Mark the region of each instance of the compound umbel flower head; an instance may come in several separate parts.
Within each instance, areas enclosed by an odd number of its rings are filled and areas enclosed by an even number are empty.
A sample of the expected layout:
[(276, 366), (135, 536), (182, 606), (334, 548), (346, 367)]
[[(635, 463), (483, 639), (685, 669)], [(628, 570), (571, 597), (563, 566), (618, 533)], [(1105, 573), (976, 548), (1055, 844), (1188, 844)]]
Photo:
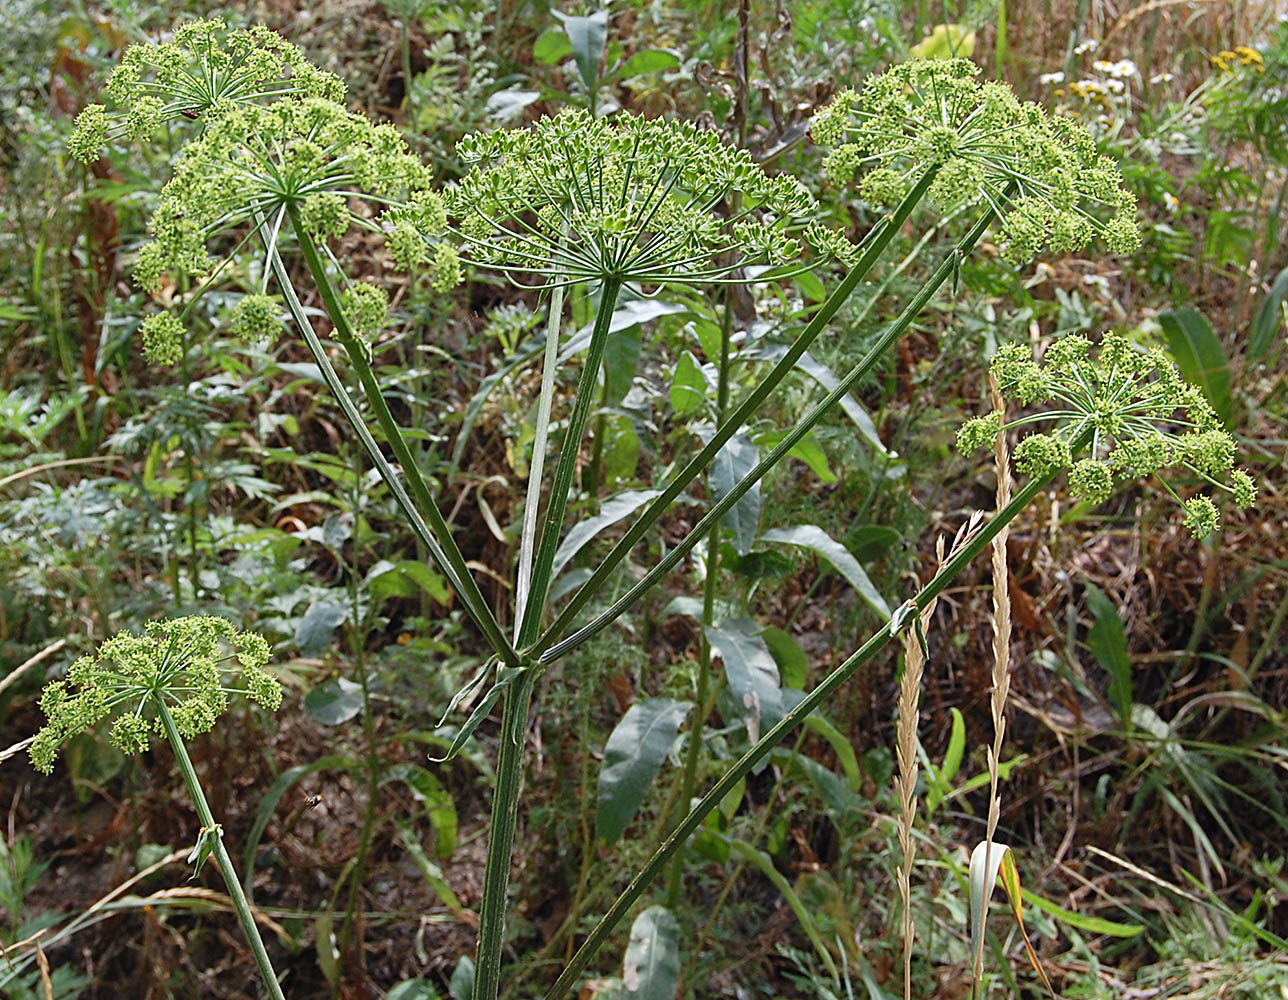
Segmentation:
[(221, 18), (191, 21), (177, 29), (172, 42), (161, 44), (146, 43), (130, 46), (110, 78), (106, 91), (110, 105), (91, 104), (78, 117), (69, 150), (74, 157), (87, 162), (96, 159), (104, 143), (125, 135), (142, 142), (161, 124), (179, 119), (205, 121), (236, 105), (259, 103), (292, 95), (319, 97), (335, 101), (343, 101), (345, 86), (338, 78), (310, 64), (300, 49), (263, 26), (229, 31)]
[[(1168, 467), (1181, 467), (1215, 488), (1230, 491), (1240, 509), (1254, 505), (1257, 487), (1248, 472), (1233, 468), (1235, 443), (1199, 389), (1185, 382), (1166, 354), (1159, 348), (1140, 353), (1121, 335), (1105, 334), (1097, 358), (1090, 357), (1090, 342), (1081, 336), (1067, 336), (1050, 345), (1039, 365), (1025, 346), (1013, 344), (1000, 347), (991, 365), (1003, 393), (1025, 405), (1052, 401), (1057, 407), (1002, 424), (999, 412), (967, 420), (958, 433), (958, 447), (965, 453), (992, 442), (1006, 428), (1040, 422), (1054, 422), (1054, 430), (1025, 437), (1013, 451), (1017, 468), (1035, 478), (1068, 467), (1070, 492), (1093, 505), (1103, 503), (1122, 482), (1152, 475)], [(1198, 494), (1183, 502), (1186, 526), (1199, 538), (1220, 526), (1220, 514), (1209, 496)], [(1073, 454), (1073, 444), (1089, 434), (1091, 439), (1084, 457)]]
[[(1037, 104), (1021, 102), (1005, 84), (977, 81), (978, 68), (966, 59), (912, 61), (870, 79), (860, 91), (843, 91), (815, 121), (812, 132), (817, 142), (832, 147), (827, 168), (834, 183), (848, 183), (862, 167), (868, 169), (860, 183), (860, 194), (877, 204), (896, 202), (928, 168), (937, 171), (929, 196), (943, 209), (978, 202), (990, 205), (1002, 221), (1003, 254), (1015, 263), (1030, 259), (1047, 247), (1058, 253), (1082, 248), (1098, 233), (1112, 252), (1130, 253), (1140, 246), (1132, 195), (1121, 187), (1120, 171), (1110, 159), (1097, 155), (1093, 138), (1072, 119), (1049, 115)], [(1110, 217), (1102, 220), (1097, 205)]]
[[(817, 211), (813, 198), (792, 176), (769, 176), (744, 152), (687, 123), (645, 119), (624, 113), (606, 120), (581, 111), (567, 111), (526, 128), (466, 136), (458, 146), (459, 155), (474, 168), (459, 184), (445, 191), (449, 217), (460, 240), (462, 261), (514, 275), (542, 275), (550, 284), (605, 280), (649, 286), (726, 280), (741, 267), (758, 264), (780, 267), (796, 260), (802, 248), (792, 233), (803, 229), (805, 238), (824, 252), (845, 255), (853, 248), (839, 234), (810, 223)], [(720, 214), (732, 195), (740, 195), (739, 209), (728, 216)]]
[[(34, 768), (50, 774), (60, 745), (119, 711), (111, 730), (111, 741), (125, 754), (147, 750), (151, 731), (163, 731), (154, 715), (156, 698), (166, 705), (181, 736), (190, 737), (209, 731), (226, 708), (229, 694), (242, 694), (273, 711), (280, 706), (282, 694), (279, 682), (263, 670), (271, 652), (268, 642), (256, 633), (238, 631), (224, 619), (214, 617), (185, 617), (147, 624), (145, 635), (122, 632), (103, 642), (93, 656), (82, 657), (72, 664), (66, 677), (47, 684), (40, 703), (49, 722), (37, 733), (29, 752)], [(225, 678), (234, 679), (235, 686), (224, 686)]]

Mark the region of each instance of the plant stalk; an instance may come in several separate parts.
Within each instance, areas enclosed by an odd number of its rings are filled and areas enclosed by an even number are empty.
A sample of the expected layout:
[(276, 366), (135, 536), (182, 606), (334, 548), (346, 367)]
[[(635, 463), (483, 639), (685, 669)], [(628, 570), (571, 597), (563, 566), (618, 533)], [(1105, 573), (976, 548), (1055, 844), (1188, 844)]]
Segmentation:
[(250, 947), (266, 989), (272, 1000), (285, 1000), (239, 878), (223, 842), (221, 829), (215, 821), (183, 740), (163, 699), (154, 696), (153, 700), (178, 763), (202, 826), (202, 832), (211, 831), (212, 851), (243, 932)]
[[(904, 630), (1017, 515), (1058, 476), (1059, 469), (1027, 483), (1006, 507), (996, 513), (947, 561), (942, 569), (879, 630), (770, 729), (717, 781), (662, 844), (601, 919), (547, 993), (544, 1000), (562, 1000), (595, 953), (657, 875), (727, 793), (767, 755), (796, 725), (831, 697), (852, 676)], [(1072, 443), (1071, 450), (1076, 454), (1091, 440), (1091, 429)]]

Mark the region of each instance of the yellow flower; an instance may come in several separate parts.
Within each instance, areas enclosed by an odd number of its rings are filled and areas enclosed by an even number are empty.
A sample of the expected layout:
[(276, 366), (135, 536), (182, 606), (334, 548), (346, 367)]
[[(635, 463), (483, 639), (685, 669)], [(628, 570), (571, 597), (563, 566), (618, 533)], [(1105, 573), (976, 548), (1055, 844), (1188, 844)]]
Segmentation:
[(1241, 65), (1247, 66), (1251, 65), (1256, 66), (1259, 72), (1264, 72), (1264, 65), (1261, 53), (1255, 49), (1247, 46), (1237, 46), (1235, 52)]

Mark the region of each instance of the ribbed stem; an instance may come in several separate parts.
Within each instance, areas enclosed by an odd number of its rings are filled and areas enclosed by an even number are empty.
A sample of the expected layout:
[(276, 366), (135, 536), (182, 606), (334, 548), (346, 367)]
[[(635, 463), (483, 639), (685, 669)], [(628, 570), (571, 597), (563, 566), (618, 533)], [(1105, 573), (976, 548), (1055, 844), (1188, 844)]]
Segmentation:
[[(995, 514), (971, 539), (963, 544), (931, 581), (897, 612), (895, 618), (877, 632), (756, 742), (712, 787), (657, 850), (610, 907), (545, 996), (545, 1000), (562, 1000), (593, 956), (657, 875), (728, 792), (806, 717), (835, 694), (839, 688), (889, 642), (898, 636), (931, 601), (939, 596), (984, 547), (1055, 479), (1059, 469), (1029, 482), (1005, 508)], [(1091, 437), (1090, 430), (1072, 444), (1071, 451), (1077, 455)]]
[[(297, 206), (288, 206), (288, 215), (305, 259), (341, 345), (345, 348), (368, 402), (399, 464), (412, 496), (433, 537), (430, 549), (451, 581), (467, 611), (482, 631), (494, 651), (509, 665), (516, 664), (518, 658), (477, 585), (420, 471), (419, 466), (390, 411), (367, 359), (365, 346), (354, 333), (341, 305), (340, 296), (312, 239), (301, 222)], [(388, 463), (381, 460), (376, 466), (392, 487), (394, 474)]]
[(527, 717), (533, 689), (539, 670), (527, 666), (505, 691), (496, 787), (493, 799), (483, 894), (479, 914), (480, 923), (475, 963), (474, 1000), (496, 1000), (499, 989), (511, 857), (522, 778), (522, 769)]
[(240, 881), (223, 842), (221, 830), (215, 821), (183, 740), (163, 699), (154, 696), (153, 701), (182, 773), (202, 827), (202, 837), (208, 831), (212, 831), (212, 851), (240, 925), (250, 947), (266, 989), (272, 1000), (285, 1000)]

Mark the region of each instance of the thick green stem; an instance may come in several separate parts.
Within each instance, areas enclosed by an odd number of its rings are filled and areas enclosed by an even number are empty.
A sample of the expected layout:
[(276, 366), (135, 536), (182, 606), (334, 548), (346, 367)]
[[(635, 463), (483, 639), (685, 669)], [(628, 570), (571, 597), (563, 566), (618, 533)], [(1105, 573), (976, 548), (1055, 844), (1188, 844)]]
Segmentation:
[[(947, 561), (942, 570), (896, 613), (890, 622), (878, 631), (756, 742), (712, 787), (657, 850), (605, 914), (547, 993), (544, 1000), (562, 1000), (595, 953), (657, 875), (724, 797), (749, 772), (808, 715), (833, 696), (848, 679), (905, 629), (929, 602), (939, 596), (982, 549), (1057, 476), (1058, 470), (1028, 483), (1005, 508), (997, 513)], [(1071, 447), (1076, 455), (1090, 438), (1089, 431)]]
[[(494, 651), (509, 665), (517, 664), (518, 658), (478, 587), (420, 471), (419, 466), (390, 411), (366, 356), (366, 347), (355, 335), (341, 306), (339, 294), (315, 245), (301, 221), (297, 207), (289, 206), (288, 212), (294, 232), (340, 343), (345, 349), (379, 425), (394, 453), (417, 506), (399, 504), (406, 513), (416, 512), (410, 519), (414, 528), (418, 522), (428, 526), (427, 546), (456, 590), (467, 611), (484, 634)], [(341, 390), (337, 395), (345, 412), (396, 498), (406, 495), (392, 468), (379, 451), (351, 402), (346, 407), (347, 394)], [(299, 324), (325, 376), (330, 364), (319, 344), (314, 351), (315, 336), (309, 322)], [(284, 290), (291, 283), (276, 260), (274, 266)]]
[(511, 857), (522, 778), (522, 770), (527, 718), (532, 692), (540, 670), (529, 665), (505, 691), (496, 787), (493, 799), (483, 894), (479, 913), (480, 925), (475, 962), (474, 1000), (496, 1000), (499, 989)]
[[(994, 218), (992, 211), (985, 211), (977, 223), (933, 273), (894, 323), (889, 326), (864, 357), (782, 440), (767, 456), (707, 512), (682, 540), (641, 580), (596, 619), (562, 641), (554, 642), (559, 629), (570, 619), (568, 607), (529, 653), (539, 655), (541, 662), (552, 662), (609, 625), (674, 568), (688, 553), (702, 536), (771, 469), (784, 459), (826, 413), (838, 402), (874, 367), (881, 357), (904, 332), (983, 235)], [(583, 592), (595, 581), (593, 577), (583, 588)], [(736, 413), (729, 424), (738, 418)]]
[[(707, 630), (714, 622), (714, 605), (718, 583), (723, 526), (718, 521), (708, 534), (706, 568), (703, 591), (702, 628), (699, 640), (699, 656), (695, 714), (688, 737), (683, 778), (679, 800), (682, 809), (689, 807), (696, 785), (696, 775), (702, 747), (706, 705), (710, 685), (711, 651)], [(717, 428), (722, 421), (728, 400), (730, 340), (733, 314), (730, 293), (726, 289), (722, 319), (717, 391)], [(668, 878), (666, 902), (672, 908), (679, 902), (683, 869), (683, 855), (678, 855), (672, 865)]]
[(743, 426), (777, 386), (795, 367), (799, 360), (868, 273), (932, 183), (938, 168), (931, 167), (890, 215), (878, 222), (865, 240), (863, 251), (855, 265), (820, 307), (785, 354), (729, 416), (708, 442), (680, 471), (606, 556), (588, 580), (569, 600), (554, 623), (531, 651), (540, 655), (566, 630), (583, 607), (598, 593), (609, 576), (697, 476), (704, 470), (732, 436)]
[(556, 467), (519, 632), (518, 646), (522, 647), (534, 640), (539, 630), (551, 578), (552, 569), (574, 476), (582, 440), (593, 403), (594, 391), (621, 283), (611, 279), (603, 283), (594, 325)]
[(153, 701), (182, 773), (202, 827), (201, 837), (209, 834), (214, 856), (244, 935), (249, 945), (269, 996), (275, 1000), (285, 1000), (240, 881), (223, 842), (221, 830), (214, 819), (184, 742), (163, 699), (155, 696)]

